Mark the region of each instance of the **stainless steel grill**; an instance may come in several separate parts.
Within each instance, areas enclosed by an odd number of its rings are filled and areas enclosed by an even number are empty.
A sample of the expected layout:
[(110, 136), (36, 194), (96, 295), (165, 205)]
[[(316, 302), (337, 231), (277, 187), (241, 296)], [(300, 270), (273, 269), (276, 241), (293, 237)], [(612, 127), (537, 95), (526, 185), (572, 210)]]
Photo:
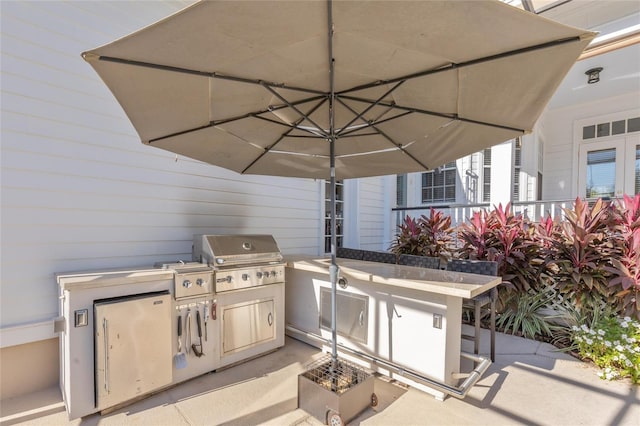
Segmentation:
[(284, 264), (282, 255), (273, 236), (269, 235), (195, 235), (192, 256), (194, 261), (205, 265), (209, 265), (216, 271), (215, 280), (215, 292), (218, 293), (284, 282)]
[(243, 265), (264, 264), (281, 262), (283, 258), (275, 240), (272, 235), (252, 235), (194, 235), (193, 260), (197, 262), (204, 263), (220, 268)]
[(284, 345), (284, 303), (285, 263), (274, 238), (270, 235), (194, 235), (193, 260), (202, 266), (211, 268), (214, 274), (213, 285), (212, 318), (218, 325), (220, 340), (218, 351), (220, 358), (219, 367), (231, 365), (275, 349)]

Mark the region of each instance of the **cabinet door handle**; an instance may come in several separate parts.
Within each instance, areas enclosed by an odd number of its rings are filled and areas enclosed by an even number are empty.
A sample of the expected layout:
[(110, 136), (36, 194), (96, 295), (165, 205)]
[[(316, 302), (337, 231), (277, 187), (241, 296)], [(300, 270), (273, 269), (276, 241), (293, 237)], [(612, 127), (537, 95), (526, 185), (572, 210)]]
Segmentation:
[(268, 315), (267, 319), (268, 321), (268, 325), (271, 326), (272, 326), (273, 322), (273, 316), (271, 312)]
[(359, 317), (359, 324), (360, 326), (364, 326), (364, 311), (361, 311)]
[(104, 386), (105, 390), (108, 394), (110, 393), (109, 386), (109, 346), (108, 325), (108, 321), (105, 317), (103, 320), (103, 331), (104, 353), (104, 358), (105, 362), (104, 369)]

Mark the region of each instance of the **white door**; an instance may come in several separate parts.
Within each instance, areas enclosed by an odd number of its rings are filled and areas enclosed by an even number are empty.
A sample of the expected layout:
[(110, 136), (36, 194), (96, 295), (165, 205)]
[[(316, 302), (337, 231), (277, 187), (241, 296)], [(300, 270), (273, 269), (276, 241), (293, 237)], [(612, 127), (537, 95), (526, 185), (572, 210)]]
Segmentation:
[(579, 196), (592, 199), (603, 197), (620, 197), (624, 194), (631, 195), (640, 193), (640, 135), (631, 136), (609, 139), (605, 141), (590, 142), (581, 144), (579, 151), (579, 171), (578, 182)]

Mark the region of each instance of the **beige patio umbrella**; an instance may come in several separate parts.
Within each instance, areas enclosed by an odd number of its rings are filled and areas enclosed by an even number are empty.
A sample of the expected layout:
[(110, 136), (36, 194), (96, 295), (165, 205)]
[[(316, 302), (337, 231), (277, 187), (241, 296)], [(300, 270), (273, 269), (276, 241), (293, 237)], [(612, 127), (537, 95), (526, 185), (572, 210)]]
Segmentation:
[[(242, 173), (325, 179), (331, 180), (332, 254), (331, 277), (334, 309), (337, 272), (335, 260), (335, 180), (430, 170), (455, 159), (529, 132), (553, 93), (594, 34), (544, 19), (497, 1), (328, 1), (202, 1), (146, 28), (83, 55), (109, 87), (132, 122), (143, 143)], [(335, 308), (333, 314), (333, 354), (336, 358)]]

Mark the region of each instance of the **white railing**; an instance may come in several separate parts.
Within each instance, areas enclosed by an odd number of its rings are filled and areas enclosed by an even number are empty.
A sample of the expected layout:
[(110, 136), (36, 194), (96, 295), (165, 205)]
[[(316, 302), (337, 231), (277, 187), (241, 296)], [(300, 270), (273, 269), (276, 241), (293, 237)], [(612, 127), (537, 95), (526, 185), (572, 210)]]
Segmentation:
[[(535, 201), (513, 202), (510, 207), (515, 214), (522, 214), (529, 219), (533, 221), (538, 221), (543, 217), (549, 215), (555, 220), (563, 220), (562, 208), (572, 208), (575, 200), (555, 200)], [(451, 226), (455, 226), (466, 221), (475, 211), (492, 209), (494, 207), (488, 203), (482, 203), (481, 204), (451, 205), (432, 206), (435, 210), (443, 212), (446, 215), (451, 217)], [(392, 209), (394, 222), (392, 229), (397, 230), (399, 226), (407, 215), (414, 218), (418, 218), (422, 215), (429, 216), (430, 206), (422, 206), (420, 207), (399, 207)]]

